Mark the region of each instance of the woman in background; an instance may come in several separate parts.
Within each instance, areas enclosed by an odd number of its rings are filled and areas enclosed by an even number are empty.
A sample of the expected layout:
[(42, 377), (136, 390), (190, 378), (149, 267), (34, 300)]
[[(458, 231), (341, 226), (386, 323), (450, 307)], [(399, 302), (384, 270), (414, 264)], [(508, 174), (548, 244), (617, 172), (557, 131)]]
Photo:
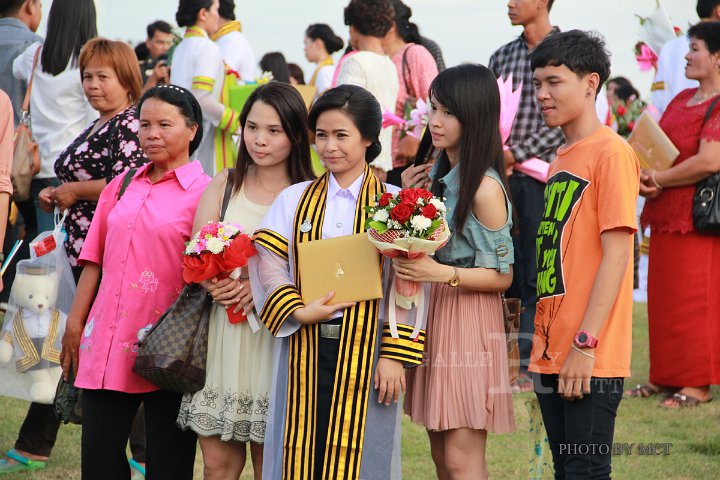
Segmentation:
[[(93, 0), (54, 0), (48, 18), (48, 28), (45, 42), (32, 44), (13, 62), (13, 74), (19, 80), (28, 81), (32, 77), (33, 81), (30, 99), (30, 110), (33, 136), (38, 145), (41, 159), (40, 170), (31, 182), (31, 197), (34, 202), (38, 232), (52, 230), (54, 226), (53, 215), (41, 208), (38, 198), (40, 191), (46, 187), (57, 187), (59, 183), (54, 171), (55, 160), (58, 156), (97, 115), (85, 97), (78, 67), (78, 59), (83, 45), (89, 40), (97, 36), (96, 12)], [(39, 55), (36, 66), (33, 62), (39, 50)]]
[(650, 350), (650, 382), (625, 393), (633, 396), (648, 397), (661, 394), (661, 405), (670, 408), (693, 407), (709, 402), (712, 398), (709, 386), (720, 384), (720, 324), (717, 320), (720, 307), (720, 236), (697, 233), (693, 223), (692, 212), (697, 183), (720, 170), (720, 45), (720, 22), (704, 22), (691, 27), (688, 33), (690, 44), (685, 72), (687, 78), (699, 81), (699, 87), (682, 91), (670, 102), (660, 121), (660, 126), (680, 152), (672, 167), (661, 171), (643, 170), (640, 193), (648, 198), (641, 217), (643, 226), (649, 225), (651, 229), (648, 278), (648, 319)]
[(344, 45), (343, 40), (335, 34), (331, 28), (325, 24), (312, 24), (306, 29), (304, 41), (304, 50), (306, 59), (317, 66), (308, 84), (317, 88), (315, 100), (323, 93), (332, 86), (332, 81), (335, 69), (332, 54), (342, 49)]
[(180, 27), (187, 27), (183, 39), (174, 51), (171, 72), (171, 83), (192, 91), (202, 108), (204, 120), (203, 142), (192, 157), (200, 161), (205, 172), (212, 176), (217, 172), (235, 164), (237, 150), (232, 139), (238, 128), (239, 122), (239, 113), (226, 106), (223, 97), (223, 90), (225, 78), (225, 67), (219, 46), (208, 37), (219, 29), (219, 0), (180, 0), (176, 14), (176, 21)]
[(279, 52), (269, 52), (262, 57), (259, 63), (260, 68), (262, 72), (268, 72), (272, 73), (274, 82), (275, 81), (286, 83), (290, 83), (290, 73), (287, 62), (283, 54)]
[[(346, 57), (339, 69), (337, 85), (349, 84), (361, 86), (374, 95), (383, 109), (394, 111), (399, 89), (398, 76), (395, 66), (383, 48), (382, 41), (393, 25), (394, 13), (391, 0), (351, 0), (344, 10), (345, 24), (349, 26), (350, 44), (357, 53)], [(380, 132), (381, 151), (372, 164), (379, 179), (384, 181), (387, 173), (392, 169), (392, 127), (388, 126)]]
[[(403, 119), (412, 109), (416, 108), (417, 100), (427, 101), (427, 94), (431, 81), (439, 74), (435, 60), (427, 49), (419, 43), (421, 39), (415, 25), (410, 22), (412, 10), (399, 0), (392, 0), (395, 16), (394, 24), (383, 40), (383, 49), (392, 60), (396, 68), (399, 82), (399, 88), (394, 113)], [(399, 185), (401, 181), (400, 176), (403, 170), (414, 161), (421, 139), (411, 135), (401, 135), (401, 130), (394, 126), (392, 148), (393, 170), (388, 177), (389, 182)]]

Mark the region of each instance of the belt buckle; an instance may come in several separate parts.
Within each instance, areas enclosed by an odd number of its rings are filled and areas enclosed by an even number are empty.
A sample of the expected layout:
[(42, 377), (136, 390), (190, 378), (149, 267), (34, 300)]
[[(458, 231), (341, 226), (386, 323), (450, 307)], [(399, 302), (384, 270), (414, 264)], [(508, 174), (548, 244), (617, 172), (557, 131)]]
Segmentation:
[(324, 324), (320, 324), (320, 337), (328, 339), (340, 339), (341, 329), (341, 325), (330, 324), (326, 324), (322, 323)]

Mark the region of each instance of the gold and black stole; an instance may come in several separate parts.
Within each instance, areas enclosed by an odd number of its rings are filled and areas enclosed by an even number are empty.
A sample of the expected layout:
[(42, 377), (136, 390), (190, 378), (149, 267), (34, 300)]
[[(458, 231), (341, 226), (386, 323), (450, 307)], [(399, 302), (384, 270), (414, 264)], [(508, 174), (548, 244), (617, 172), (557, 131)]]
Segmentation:
[[(323, 479), (359, 479), (367, 408), (371, 391), (372, 371), (378, 328), (379, 300), (358, 303), (344, 312), (337, 369), (334, 383), (323, 471)], [(312, 480), (314, 463), (319, 329), (318, 324), (303, 326), (289, 338), (288, 385), (284, 447), (283, 479)], [(296, 209), (291, 247), (295, 258), (294, 269), (297, 288), (301, 289), (296, 255), (299, 242), (321, 240), (329, 178), (327, 173), (309, 185), (303, 194)], [(378, 194), (384, 193), (385, 188), (366, 165), (362, 186), (356, 206), (353, 232), (362, 234), (367, 214), (364, 207), (373, 203)], [(300, 228), (303, 223), (312, 225), (308, 232)]]

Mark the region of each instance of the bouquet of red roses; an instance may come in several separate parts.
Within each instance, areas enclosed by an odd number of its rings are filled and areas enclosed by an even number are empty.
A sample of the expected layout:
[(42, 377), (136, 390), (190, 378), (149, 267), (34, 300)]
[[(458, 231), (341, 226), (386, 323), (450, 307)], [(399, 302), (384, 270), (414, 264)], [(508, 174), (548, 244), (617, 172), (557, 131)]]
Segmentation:
[[(370, 214), (365, 225), (370, 240), (383, 255), (390, 258), (401, 256), (411, 259), (433, 254), (446, 243), (450, 235), (446, 219), (446, 208), (442, 200), (424, 189), (412, 188), (402, 190), (395, 195), (387, 193), (378, 196), (376, 205), (364, 208)], [(391, 290), (391, 302), (404, 309), (410, 309), (414, 305), (422, 309), (424, 302), (422, 291), (418, 283), (397, 278), (393, 278), (394, 289)], [(391, 328), (395, 337), (396, 330), (391, 319)], [(390, 305), (390, 313), (394, 312), (394, 305)], [(418, 332), (413, 332), (414, 339)]]
[[(241, 273), (241, 268), (248, 264), (248, 259), (257, 253), (249, 236), (244, 233), (241, 226), (233, 223), (223, 222), (207, 223), (187, 244), (183, 258), (183, 280), (188, 283), (196, 283), (217, 277), (237, 279)], [(244, 312), (234, 313), (235, 306), (227, 307), (227, 312), (230, 323), (234, 324), (248, 320)], [(253, 325), (253, 330), (256, 330), (257, 325)]]

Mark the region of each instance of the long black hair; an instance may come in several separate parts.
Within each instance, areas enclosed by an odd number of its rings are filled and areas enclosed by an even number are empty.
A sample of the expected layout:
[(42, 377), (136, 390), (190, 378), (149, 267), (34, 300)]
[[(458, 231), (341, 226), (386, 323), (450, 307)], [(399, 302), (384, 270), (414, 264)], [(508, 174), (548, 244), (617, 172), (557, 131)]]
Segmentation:
[(145, 92), (138, 104), (137, 111), (137, 117), (140, 118), (142, 106), (149, 99), (157, 99), (176, 107), (185, 119), (187, 127), (197, 125), (197, 129), (194, 137), (189, 143), (188, 149), (190, 157), (198, 149), (203, 137), (203, 128), (202, 111), (200, 106), (194, 95), (188, 90), (182, 87), (171, 84), (162, 84), (154, 87)]
[(54, 0), (49, 12), (46, 38), (43, 45), (40, 62), (43, 71), (55, 76), (65, 71), (69, 63), (72, 68), (76, 68), (80, 50), (87, 41), (97, 36), (96, 15), (94, 0)]
[[(315, 178), (312, 168), (310, 153), (310, 146), (308, 130), (307, 109), (303, 100), (297, 89), (286, 83), (276, 82), (272, 82), (257, 87), (251, 94), (245, 104), (240, 116), (241, 128), (245, 128), (246, 121), (252, 107), (257, 101), (262, 102), (274, 109), (280, 118), (282, 127), (291, 144), (290, 156), (287, 161), (287, 173), (291, 184), (297, 183)], [(236, 167), (234, 171), (233, 181), (233, 191), (237, 193), (243, 183), (250, 166), (255, 164), (244, 142), (244, 135), (241, 136)]]
[[(459, 186), (458, 201), (454, 216), (454, 229), (456, 233), (461, 233), (473, 207), (475, 195), (486, 172), (491, 168), (495, 170), (507, 189), (502, 141), (499, 127), (500, 111), (500, 97), (495, 76), (489, 69), (481, 65), (465, 64), (443, 70), (432, 82), (429, 91), (431, 101), (438, 102), (446, 107), (459, 121), (461, 128), (458, 152), (459, 160), (457, 165)], [(432, 144), (428, 127), (423, 137), (415, 162), (423, 163)], [(437, 180), (446, 175), (452, 168), (446, 153), (443, 152), (438, 160)], [(439, 181), (435, 181), (432, 188), (433, 195), (443, 196), (443, 186)]]
[(380, 105), (375, 96), (365, 89), (356, 85), (344, 84), (328, 90), (312, 105), (308, 120), (311, 131), (315, 131), (319, 116), (326, 111), (335, 110), (340, 110), (349, 116), (360, 133), (362, 138), (371, 142), (365, 153), (365, 159), (367, 163), (372, 162), (381, 152), (381, 146), (379, 136), (382, 126), (382, 113)]
[(344, 41), (334, 33), (331, 27), (326, 24), (311, 24), (306, 30), (305, 35), (312, 40), (321, 39), (328, 54), (331, 54), (342, 49), (344, 45)]

